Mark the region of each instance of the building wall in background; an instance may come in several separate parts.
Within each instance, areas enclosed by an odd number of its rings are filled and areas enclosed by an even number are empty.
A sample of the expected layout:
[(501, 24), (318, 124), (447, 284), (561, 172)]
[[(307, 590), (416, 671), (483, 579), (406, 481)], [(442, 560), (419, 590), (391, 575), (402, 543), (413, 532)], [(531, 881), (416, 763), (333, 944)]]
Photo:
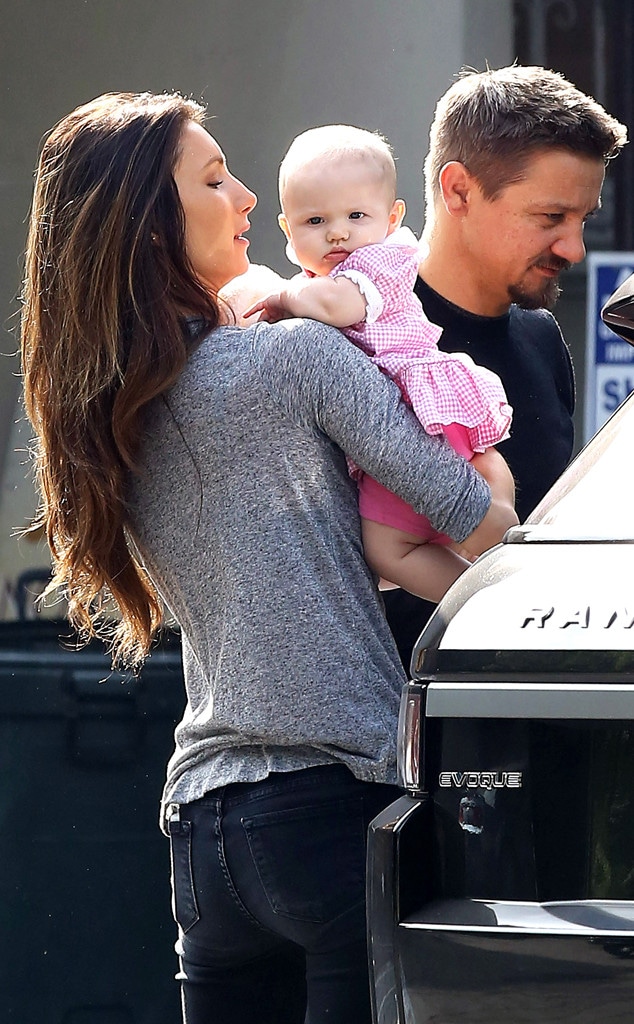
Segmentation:
[(15, 314), (33, 171), (40, 139), (68, 111), (105, 91), (179, 90), (207, 103), (213, 119), (209, 127), (227, 153), (232, 171), (257, 192), (260, 201), (252, 217), (250, 258), (289, 274), (277, 221), (276, 174), (281, 157), (296, 132), (321, 123), (346, 122), (381, 131), (390, 139), (398, 159), (399, 191), (408, 204), (407, 224), (418, 232), (423, 221), (421, 171), (434, 104), (462, 66), (500, 66), (513, 61), (513, 9), (507, 0), (302, 0), (178, 0), (22, 0), (3, 11), (4, 54), (0, 74), (3, 102), (0, 111), (0, 228), (4, 242), (0, 254), (0, 292), (4, 327), (0, 363), (0, 576), (9, 583), (26, 567), (49, 562), (43, 545), (13, 537), (13, 528), (30, 520), (36, 506), (25, 453), (29, 432), (19, 420)]

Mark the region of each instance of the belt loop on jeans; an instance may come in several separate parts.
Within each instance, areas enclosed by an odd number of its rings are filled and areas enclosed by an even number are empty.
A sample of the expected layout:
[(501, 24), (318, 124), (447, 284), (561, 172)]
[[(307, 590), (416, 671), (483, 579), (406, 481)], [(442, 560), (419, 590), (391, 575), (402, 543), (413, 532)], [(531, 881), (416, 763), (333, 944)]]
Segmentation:
[(165, 809), (163, 821), (164, 828), (163, 830), (167, 836), (178, 832), (180, 827), (180, 805), (176, 803), (169, 803)]

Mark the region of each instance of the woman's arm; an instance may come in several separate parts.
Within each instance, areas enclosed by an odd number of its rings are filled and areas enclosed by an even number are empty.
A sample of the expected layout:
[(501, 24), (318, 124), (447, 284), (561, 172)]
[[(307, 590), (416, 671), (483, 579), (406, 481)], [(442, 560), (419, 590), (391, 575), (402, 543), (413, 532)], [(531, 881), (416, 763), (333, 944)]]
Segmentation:
[(455, 453), (445, 438), (428, 436), (401, 398), (399, 389), (369, 359), (338, 332), (310, 321), (294, 320), (274, 326), (262, 324), (254, 329), (253, 354), (268, 392), (287, 414), (310, 429), (319, 429), (331, 438), (355, 463), (430, 519), (433, 526), (461, 543), (481, 525), (480, 533), (471, 541), (482, 550), (499, 541), (506, 529), (518, 521), (508, 504), (508, 478), (500, 467), (501, 457), (489, 471), (491, 486), (472, 465)]

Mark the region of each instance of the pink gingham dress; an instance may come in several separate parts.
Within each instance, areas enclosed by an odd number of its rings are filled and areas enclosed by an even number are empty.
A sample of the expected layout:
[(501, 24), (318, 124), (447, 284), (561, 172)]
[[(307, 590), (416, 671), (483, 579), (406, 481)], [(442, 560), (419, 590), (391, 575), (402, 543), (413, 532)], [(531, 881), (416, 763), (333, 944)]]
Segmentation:
[[(330, 277), (347, 276), (358, 286), (368, 304), (365, 321), (343, 329), (344, 333), (399, 385), (404, 397), (427, 432), (431, 434), (446, 433), (451, 443), (467, 458), (507, 438), (512, 415), (501, 381), (496, 374), (478, 365), (466, 354), (444, 353), (436, 346), (443, 329), (428, 320), (413, 290), (421, 254), (416, 239), (409, 229), (401, 228), (381, 243), (362, 247), (351, 254), (331, 272)], [(415, 533), (418, 520), (423, 538), (447, 543), (447, 539), (433, 531), (426, 519), (370, 479), (349, 461), (349, 469), (360, 485), (360, 508), (362, 516)], [(377, 505), (380, 499), (395, 509), (394, 514), (378, 510)], [(364, 498), (363, 487), (368, 487), (368, 497)], [(399, 515), (396, 510), (399, 504), (404, 507)]]

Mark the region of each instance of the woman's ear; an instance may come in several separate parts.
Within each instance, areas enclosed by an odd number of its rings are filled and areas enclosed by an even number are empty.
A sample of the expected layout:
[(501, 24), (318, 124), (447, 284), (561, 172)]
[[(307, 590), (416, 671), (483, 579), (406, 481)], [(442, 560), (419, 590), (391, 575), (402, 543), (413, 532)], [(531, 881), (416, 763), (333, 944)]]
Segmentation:
[(280, 213), (278, 216), (278, 224), (280, 228), (283, 232), (288, 240), (290, 241), (291, 235), (289, 226), (286, 218), (284, 214)]
[(448, 213), (453, 216), (461, 216), (466, 212), (469, 202), (470, 194), (475, 184), (474, 180), (464, 164), (458, 161), (451, 161), (444, 165), (440, 172), (439, 178), (440, 194), (444, 205)]
[(406, 212), (406, 203), (401, 199), (396, 199), (393, 205), (389, 215), (387, 235), (391, 234), (401, 226)]

